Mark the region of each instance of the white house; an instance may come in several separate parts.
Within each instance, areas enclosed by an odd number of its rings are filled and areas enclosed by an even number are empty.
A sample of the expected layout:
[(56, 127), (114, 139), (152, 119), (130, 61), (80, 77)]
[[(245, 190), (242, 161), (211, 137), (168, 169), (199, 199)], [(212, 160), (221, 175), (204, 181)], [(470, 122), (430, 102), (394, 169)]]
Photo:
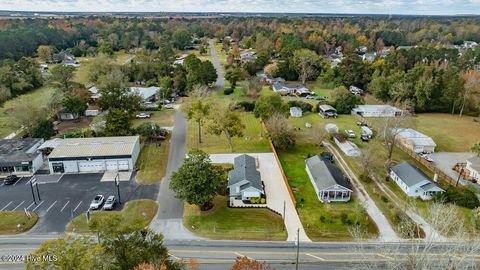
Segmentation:
[(62, 141), (56, 146), (48, 157), (49, 168), (51, 173), (67, 173), (90, 172), (119, 171), (131, 171), (134, 167), (140, 151), (140, 141), (139, 136), (126, 136), (124, 137), (105, 137), (83, 138), (69, 138)]
[(357, 105), (353, 110), (352, 108), (351, 114), (363, 116), (361, 117), (394, 117), (403, 115), (404, 111), (395, 107), (388, 105)]
[(44, 142), (44, 140), (39, 138), (28, 138), (20, 140), (8, 139), (0, 140), (0, 174), (32, 175), (43, 166), (43, 160), (42, 154), (39, 150), (39, 148)]
[(335, 201), (346, 202), (350, 200), (351, 194), (353, 191), (349, 182), (339, 169), (329, 161), (323, 160), (318, 155), (310, 158), (306, 159), (306, 170), (312, 184), (319, 200), (322, 202), (330, 202)]
[(362, 95), (364, 93), (364, 89), (363, 91), (362, 89), (352, 85), (352, 86), (349, 87), (349, 90), (352, 94), (357, 95)]
[(151, 86), (153, 87), (130, 87), (130, 92), (138, 94), (142, 98), (143, 102), (151, 102), (156, 100), (158, 91), (159, 91), (159, 87)]
[(297, 107), (291, 107), (290, 109), (290, 113), (291, 117), (293, 117), (297, 118), (302, 117), (303, 113), (301, 108)]
[(433, 153), (435, 149), (436, 144), (432, 138), (411, 128), (403, 128), (405, 129), (394, 130), (391, 132), (397, 132), (396, 138), (397, 142), (416, 153)]
[(407, 162), (403, 162), (390, 168), (390, 178), (395, 181), (405, 194), (410, 197), (420, 197), (425, 200), (426, 199), (431, 199), (431, 196), (436, 193), (445, 192), (438, 184), (433, 181), (427, 176), (419, 169), (411, 165)]
[(263, 184), (260, 173), (256, 168), (256, 162), (255, 158), (245, 154), (239, 156), (234, 159), (234, 169), (228, 173), (228, 184), (230, 203), (232, 206), (235, 200), (247, 201), (253, 198), (259, 198), (264, 197), (265, 193), (264, 191)]
[(357, 145), (345, 139), (342, 135), (338, 134), (337, 134), (335, 135), (334, 136), (334, 141), (341, 150), (348, 156), (357, 157), (357, 156), (361, 156), (361, 152)]
[(480, 156), (477, 155), (468, 159), (467, 160), (466, 165), (466, 169), (470, 178), (473, 179), (477, 180), (477, 183), (480, 179)]

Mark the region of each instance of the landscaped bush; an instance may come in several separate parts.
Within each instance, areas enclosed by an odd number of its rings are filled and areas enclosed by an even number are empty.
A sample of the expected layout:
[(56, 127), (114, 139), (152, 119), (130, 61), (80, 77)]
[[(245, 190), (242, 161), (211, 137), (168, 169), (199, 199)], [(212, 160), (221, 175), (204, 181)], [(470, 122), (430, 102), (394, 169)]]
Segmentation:
[(224, 91), (224, 95), (229, 95), (233, 93), (234, 91), (234, 89), (230, 88), (225, 88)]
[(288, 102), (289, 107), (299, 107), (301, 108), (303, 112), (311, 112), (313, 108), (314, 107), (310, 104), (302, 101), (293, 100)]
[(468, 189), (464, 188), (458, 188), (451, 186), (446, 189), (445, 192), (434, 197), (435, 200), (446, 203), (453, 203), (457, 205), (472, 209), (476, 208), (480, 206), (480, 202), (475, 193)]
[(265, 198), (261, 198), (260, 201), (261, 204), (265, 204), (266, 203), (266, 199)]
[(382, 195), (381, 198), (381, 199), (384, 203), (388, 203), (389, 201), (390, 200), (386, 197)]

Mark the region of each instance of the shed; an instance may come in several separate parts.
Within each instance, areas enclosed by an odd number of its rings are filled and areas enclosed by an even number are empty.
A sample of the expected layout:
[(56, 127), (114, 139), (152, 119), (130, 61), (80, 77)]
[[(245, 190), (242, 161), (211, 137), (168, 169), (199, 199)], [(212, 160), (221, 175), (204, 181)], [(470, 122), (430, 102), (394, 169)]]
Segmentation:
[(329, 105), (325, 104), (321, 105), (319, 105), (318, 108), (319, 115), (324, 118), (335, 118), (337, 117), (337, 113), (336, 109)]
[(354, 156), (352, 157), (360, 156), (361, 154), (361, 152), (357, 145), (345, 139), (342, 135), (338, 134), (334, 135), (334, 141), (341, 150), (348, 156)]
[(332, 134), (333, 133), (337, 133), (339, 132), (339, 128), (337, 127), (338, 126), (332, 123), (329, 123), (325, 125), (325, 130), (326, 128), (327, 132)]
[(303, 113), (301, 108), (297, 107), (291, 107), (290, 109), (290, 113), (291, 117), (293, 117), (297, 118), (302, 117)]

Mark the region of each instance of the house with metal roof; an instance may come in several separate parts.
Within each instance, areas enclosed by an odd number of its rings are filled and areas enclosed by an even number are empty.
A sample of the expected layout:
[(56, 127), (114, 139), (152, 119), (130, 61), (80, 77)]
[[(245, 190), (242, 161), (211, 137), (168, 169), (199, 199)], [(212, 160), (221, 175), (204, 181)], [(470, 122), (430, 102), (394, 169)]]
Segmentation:
[(335, 108), (334, 109), (331, 105), (323, 104), (318, 106), (318, 114), (323, 118), (337, 118), (337, 112)]
[(159, 87), (151, 86), (153, 87), (130, 87), (130, 92), (138, 94), (142, 98), (143, 102), (151, 102), (156, 100), (158, 91), (159, 91)]
[(357, 105), (356, 107), (352, 109), (351, 114), (355, 115), (359, 115), (363, 117), (394, 117), (403, 115), (404, 111), (393, 106), (389, 105)]
[(318, 156), (314, 156), (305, 160), (307, 173), (314, 188), (318, 198), (322, 202), (346, 202), (350, 200), (352, 192), (353, 192), (352, 187), (348, 179), (343, 174), (339, 168), (329, 161), (323, 159)]
[(64, 139), (56, 145), (48, 157), (49, 168), (51, 173), (67, 173), (90, 172), (121, 171), (131, 171), (134, 167), (140, 151), (140, 141), (139, 136), (126, 136), (124, 137), (105, 137), (83, 138), (70, 138)]
[(432, 195), (436, 193), (440, 193), (445, 191), (436, 183), (432, 180), (424, 173), (418, 168), (413, 166), (407, 162), (403, 162), (390, 168), (390, 172), (389, 175), (391, 179), (395, 181), (405, 194), (410, 197), (420, 197), (423, 199), (431, 199)]
[(433, 153), (435, 150), (436, 144), (432, 138), (422, 133), (410, 128), (405, 128), (392, 131), (397, 133), (396, 138), (397, 142), (407, 148), (417, 153)]
[(239, 156), (234, 159), (234, 169), (228, 173), (228, 185), (230, 201), (235, 200), (247, 201), (253, 198), (259, 198), (264, 197), (265, 194), (263, 184), (260, 173), (256, 168), (256, 160), (251, 156), (243, 154)]
[(43, 157), (38, 148), (45, 141), (40, 138), (26, 138), (21, 140), (9, 139), (0, 140), (0, 174), (6, 175), (10, 174), (21, 175), (29, 175), (33, 174), (43, 166)]

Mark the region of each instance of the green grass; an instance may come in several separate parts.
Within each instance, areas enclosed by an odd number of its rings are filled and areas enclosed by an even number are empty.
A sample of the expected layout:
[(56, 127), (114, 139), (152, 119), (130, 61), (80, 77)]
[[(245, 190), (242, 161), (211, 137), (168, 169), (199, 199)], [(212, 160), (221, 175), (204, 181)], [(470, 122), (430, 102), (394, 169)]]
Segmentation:
[(312, 155), (319, 154), (323, 150), (308, 143), (302, 143), (287, 151), (279, 151), (279, 158), (286, 175), (293, 190), (297, 202), (298, 212), (303, 225), (309, 238), (315, 241), (338, 241), (353, 240), (349, 230), (351, 225), (342, 223), (341, 214), (346, 214), (349, 221), (353, 223), (358, 221), (364, 231), (368, 233), (370, 237), (375, 237), (378, 233), (375, 223), (371, 221), (366, 212), (356, 200), (353, 196), (349, 203), (321, 203), (318, 198), (307, 174), (304, 161), (308, 154)]
[(215, 239), (250, 240), (286, 240), (287, 234), (281, 216), (265, 208), (228, 208), (227, 203), (228, 197), (217, 196), (214, 201), (214, 208), (208, 211), (202, 213), (197, 206), (185, 204), (184, 221), (184, 225), (190, 230), (198, 236)]
[[(155, 201), (147, 199), (141, 199), (139, 200), (134, 200), (127, 202), (121, 211), (96, 211), (91, 213), (91, 221), (110, 216), (119, 216), (121, 219), (119, 231), (123, 231), (123, 229), (131, 227), (134, 230), (143, 228), (149, 225), (151, 221), (156, 214), (158, 209), (158, 205)], [(86, 218), (85, 213), (82, 213), (69, 222), (66, 227), (66, 232), (85, 233), (89, 233), (90, 231)]]
[(168, 159), (169, 145), (168, 140), (164, 140), (158, 147), (156, 143), (145, 144), (142, 148), (136, 165), (139, 169), (139, 170), (136, 176), (137, 183), (146, 185), (150, 184), (159, 183), (165, 175)]
[[(28, 218), (24, 212), (25, 211), (0, 211), (0, 234), (16, 234), (24, 232), (29, 230), (35, 225), (38, 220), (38, 215), (34, 212), (30, 212), (32, 218)], [(19, 223), (21, 225), (18, 227)]]
[(0, 109), (0, 137), (2, 138), (10, 134), (20, 128), (20, 125), (13, 116), (12, 114), (15, 108), (17, 108), (20, 104), (27, 103), (33, 105), (33, 106), (46, 107), (50, 97), (55, 90), (49, 86), (44, 86), (40, 88), (23, 95), (21, 95), (5, 102), (5, 104)]
[(466, 116), (459, 117), (458, 115), (454, 115), (442, 113), (430, 113), (428, 114), (418, 114), (416, 118), (416, 129), (421, 132), (433, 138), (437, 145), (436, 151), (458, 152), (469, 151), (473, 144), (480, 141), (480, 122), (474, 122), (474, 117)]
[(143, 123), (149, 122), (153, 122), (160, 126), (161, 127), (169, 127), (173, 126), (176, 112), (176, 110), (170, 109), (164, 109), (166, 110), (156, 111), (151, 111), (147, 112), (152, 114), (151, 118), (141, 119), (135, 119), (131, 122), (133, 127), (137, 127)]
[[(260, 120), (254, 117), (252, 113), (242, 112), (240, 114), (242, 122), (245, 125), (244, 136), (240, 138), (234, 137), (232, 140), (234, 147), (234, 152), (241, 153), (248, 153), (271, 152), (271, 149), (267, 139), (262, 132)], [(189, 121), (187, 139), (187, 145), (189, 149), (194, 148), (199, 148), (208, 153), (231, 153), (227, 140), (223, 134), (219, 136), (207, 133), (208, 129), (205, 125), (202, 129), (202, 143), (198, 144), (198, 133), (197, 124), (193, 121)]]

